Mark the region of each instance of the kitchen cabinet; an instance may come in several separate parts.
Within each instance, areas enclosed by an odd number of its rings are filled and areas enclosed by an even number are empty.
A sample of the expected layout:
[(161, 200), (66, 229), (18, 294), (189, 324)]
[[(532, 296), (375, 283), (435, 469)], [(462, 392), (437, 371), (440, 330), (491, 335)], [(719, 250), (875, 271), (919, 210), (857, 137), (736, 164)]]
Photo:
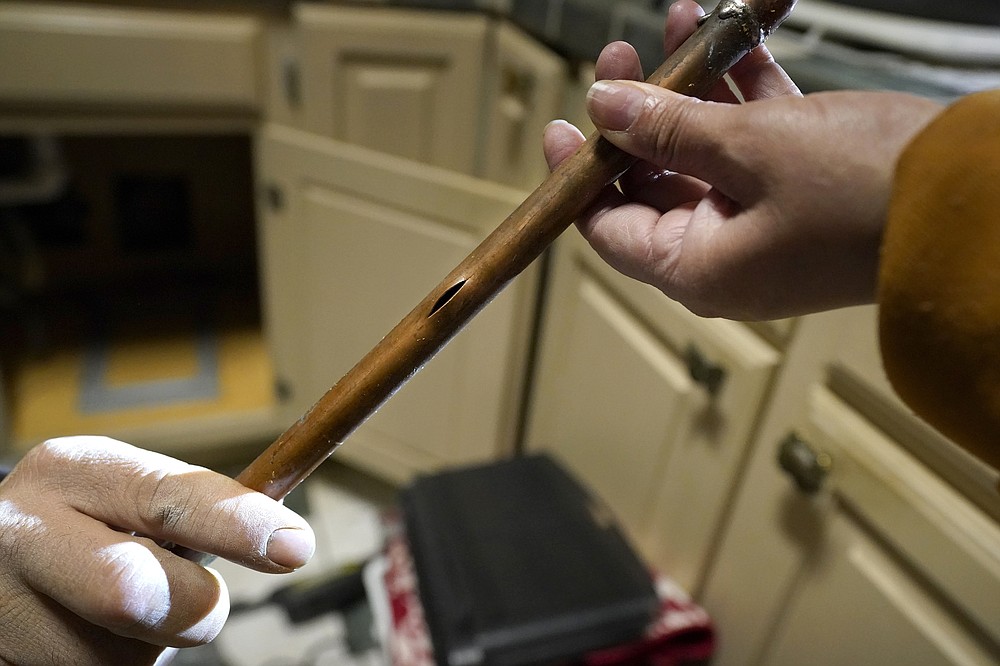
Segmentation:
[[(293, 422), (431, 290), (521, 199), (521, 191), (293, 129), (270, 125), (262, 131), (258, 145), (257, 173), (263, 194), (260, 218), (266, 322), (288, 423)], [(348, 440), (337, 456), (395, 482), (405, 482), (414, 474), (443, 466), (484, 461), (513, 451), (537, 276), (531, 269), (517, 279)]]
[[(270, 68), (274, 84), (287, 88), (289, 72), (300, 81), (300, 102), (288, 105), (288, 95), (270, 95), (278, 122), (305, 130), (297, 135), (272, 126), (261, 144), (257, 172), (267, 192), (280, 191), (281, 209), (266, 205), (261, 215), (261, 237), (270, 339), (289, 420), (297, 417), (357, 360), (523, 199), (526, 189), (542, 179), (545, 169), (538, 141), (543, 125), (556, 115), (563, 78), (563, 61), (512, 26), (475, 14), (303, 4), (295, 6), (290, 34), (275, 37)], [(520, 409), (538, 273), (532, 269), (518, 280), (350, 439), (337, 456), (399, 483), (442, 466), (482, 461), (513, 452), (520, 422)], [(370, 184), (355, 192), (343, 184), (360, 182), (349, 145), (372, 150), (361, 152)], [(322, 304), (304, 310), (303, 302)]]
[(780, 354), (747, 328), (738, 323), (700, 319), (653, 288), (621, 276), (601, 261), (574, 229), (569, 231), (556, 245), (546, 301), (526, 447), (555, 454), (607, 503), (648, 559), (691, 591), (699, 588), (735, 482)]
[(292, 95), (300, 98), (299, 125), (310, 132), (517, 187), (534, 188), (547, 173), (540, 145), (541, 128), (557, 114), (566, 73), (564, 60), (510, 24), (476, 14), (302, 3), (295, 6), (293, 22), (298, 51), (278, 43), (281, 64), (275, 70), (282, 86), (289, 86), (289, 76), (297, 81)]
[[(238, 443), (255, 445), (275, 432), (269, 359), (261, 344), (257, 308), (251, 166), (249, 137), (260, 107), (262, 46), (266, 23), (257, 12), (48, 3), (7, 2), (0, 4), (0, 131), (7, 137), (42, 137), (53, 153), (39, 182), (12, 157), (4, 176), (3, 232), (21, 235), (23, 255), (13, 260), (32, 264), (37, 278), (30, 285), (14, 283), (4, 309), (6, 405), (8, 449), (15, 457), (44, 437), (95, 431), (187, 457)], [(134, 383), (142, 396), (159, 395), (162, 401), (120, 399)], [(168, 389), (197, 385), (202, 389), (196, 401)], [(133, 335), (138, 328), (146, 331), (144, 348)], [(12, 331), (24, 328), (27, 344)]]
[[(1000, 500), (996, 493), (997, 473), (967, 456), (924, 425), (894, 399), (878, 369), (873, 309), (865, 307), (805, 318), (763, 426), (702, 599), (721, 628), (719, 664), (995, 664), (1000, 657)], [(785, 468), (779, 469), (779, 449), (785, 450)]]
[[(695, 318), (654, 290), (634, 285), (603, 266), (571, 231), (554, 248), (526, 441), (528, 449), (553, 451), (607, 502), (649, 561), (689, 589), (710, 614), (720, 634), (715, 664), (995, 664), (1000, 658), (996, 618), (1000, 617), (1000, 497), (997, 493), (998, 474), (965, 454), (903, 407), (881, 372), (872, 308), (848, 309), (790, 320), (741, 324)], [(566, 116), (584, 120), (581, 98), (589, 79), (583, 72)], [(714, 389), (691, 378), (714, 376), (725, 377)], [(789, 472), (778, 466), (782, 449)]]
[[(0, 84), (0, 123), (12, 132), (45, 131), (61, 136), (127, 133), (138, 147), (147, 135), (209, 141), (216, 132), (252, 137), (261, 153), (240, 180), (217, 173), (204, 186), (261, 202), (258, 221), (246, 215), (246, 230), (256, 223), (260, 272), (251, 277), (250, 290), (260, 288), (266, 301), (261, 326), (274, 369), (264, 373), (264, 393), (276, 394), (262, 410), (234, 414), (219, 423), (183, 418), (109, 431), (147, 446), (186, 456), (201, 446), (240, 440), (257, 447), (296, 419), (411, 306), (522, 200), (524, 192), (469, 178), (472, 173), (524, 189), (545, 171), (539, 144), (540, 127), (556, 114), (562, 81), (562, 60), (511, 26), (491, 15), (297, 2), (287, 16), (127, 7), (6, 3), (0, 9), (1, 47), (8, 63), (26, 63)], [(342, 457), (389, 479), (405, 482), (414, 472), (511, 453), (520, 419), (521, 390), (535, 287), (533, 274), (516, 283), (360, 432)], [(362, 171), (386, 192), (379, 196), (348, 187)], [(94, 176), (99, 190), (112, 189), (116, 173), (102, 171)], [(348, 145), (368, 149), (364, 160), (343, 157)], [(168, 276), (174, 271), (170, 257), (158, 257), (155, 266)], [(36, 73), (65, 68), (64, 76), (34, 80)], [(157, 158), (135, 154), (130, 171)], [(109, 216), (114, 204), (102, 203), (93, 210)], [(157, 173), (168, 167), (150, 164), (145, 170)], [(251, 176), (257, 191), (241, 186)], [(113, 231), (101, 232), (114, 248)]]
[[(746, 324), (697, 318), (655, 290), (628, 280), (604, 265), (571, 228), (551, 250), (536, 353), (530, 360), (540, 266), (521, 276), (343, 446), (337, 457), (394, 482), (446, 465), (482, 461), (515, 452), (525, 403), (524, 449), (553, 453), (604, 498), (648, 560), (696, 595), (720, 629), (718, 664), (849, 663), (995, 663), (1000, 659), (997, 477), (922, 424), (894, 399), (878, 368), (871, 311), (852, 309), (780, 322)], [(106, 432), (183, 457), (225, 442), (256, 446), (299, 417), (540, 181), (545, 171), (538, 143), (542, 125), (558, 115), (589, 127), (582, 101), (593, 75), (591, 64), (567, 78), (567, 63), (496, 14), (296, 2), (287, 16), (97, 5), (6, 2), (0, 5), (0, 129), (8, 133), (48, 132), (88, 148), (96, 163), (107, 164), (115, 151), (92, 148), (105, 135), (131, 146), (128, 171), (149, 173), (140, 160), (177, 165), (144, 145), (213, 147), (207, 136), (255, 142), (252, 164), (245, 145), (224, 152), (247, 159), (240, 175), (208, 158), (194, 171), (228, 196), (256, 201), (257, 215), (236, 213), (241, 262), (256, 251), (259, 270), (241, 286), (264, 300), (254, 336), (265, 339), (269, 363), (253, 376), (269, 393), (265, 406), (216, 418), (188, 417)], [(820, 481), (805, 492), (775, 462), (781, 447)], [(136, 259), (141, 268), (172, 271), (191, 259), (164, 254)], [(105, 254), (99, 268), (111, 272), (116, 257)], [(523, 385), (534, 360), (530, 393)]]
[[(775, 374), (783, 362), (782, 347), (788, 338), (773, 331), (793, 331), (791, 320), (775, 326), (698, 318), (654, 288), (624, 277), (606, 265), (572, 228), (553, 246), (524, 448), (552, 452), (590, 486), (610, 507), (646, 559), (696, 595), (701, 590), (736, 486)], [(566, 87), (561, 115), (588, 134), (594, 130), (585, 111), (584, 97), (593, 79), (593, 65), (581, 65)]]
[[(546, 171), (540, 148), (541, 127), (556, 114), (563, 78), (562, 60), (513, 27), (483, 15), (303, 3), (295, 6), (290, 29), (273, 34), (269, 47), (271, 86), (266, 96), (275, 120), (260, 136), (257, 169), (263, 200), (260, 218), (266, 318), (286, 417), (290, 423), (314, 402), (523, 200), (526, 188), (540, 181)], [(538, 274), (533, 268), (515, 282), (352, 437), (337, 457), (398, 483), (441, 466), (486, 461), (515, 451)]]

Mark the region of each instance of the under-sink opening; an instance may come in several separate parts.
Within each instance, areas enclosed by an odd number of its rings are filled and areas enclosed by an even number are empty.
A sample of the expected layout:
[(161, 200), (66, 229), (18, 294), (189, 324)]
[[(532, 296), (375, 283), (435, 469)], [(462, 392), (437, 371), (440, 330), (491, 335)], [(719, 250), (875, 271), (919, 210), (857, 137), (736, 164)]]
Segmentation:
[(185, 421), (204, 424), (207, 438), (214, 422), (271, 409), (275, 401), (273, 371), (261, 324), (250, 136), (242, 135), (66, 135), (41, 139), (16, 136), (1, 137), (0, 186), (0, 310), (0, 359), (6, 415), (3, 434), (14, 457), (36, 442), (58, 435), (129, 433), (148, 444)]

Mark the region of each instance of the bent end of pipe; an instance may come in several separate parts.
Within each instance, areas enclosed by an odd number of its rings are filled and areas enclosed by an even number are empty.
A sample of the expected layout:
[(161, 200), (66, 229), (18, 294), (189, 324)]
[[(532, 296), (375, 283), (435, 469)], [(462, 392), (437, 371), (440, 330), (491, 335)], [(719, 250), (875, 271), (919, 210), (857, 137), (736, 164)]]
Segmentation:
[(753, 13), (760, 28), (762, 40), (771, 34), (790, 14), (796, 4), (796, 0), (722, 0), (719, 6), (719, 11), (724, 11), (723, 6), (728, 5), (744, 5)]

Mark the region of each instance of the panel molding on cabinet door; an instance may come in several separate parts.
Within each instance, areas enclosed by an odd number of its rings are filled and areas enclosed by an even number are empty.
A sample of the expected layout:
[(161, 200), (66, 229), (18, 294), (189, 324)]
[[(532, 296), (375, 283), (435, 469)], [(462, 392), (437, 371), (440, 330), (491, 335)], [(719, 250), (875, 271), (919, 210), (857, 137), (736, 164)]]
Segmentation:
[(996, 663), (997, 656), (967, 632), (961, 620), (950, 614), (934, 595), (909, 573), (906, 566), (886, 552), (876, 539), (848, 514), (836, 513), (825, 527), (825, 552), (813, 562), (784, 609), (782, 621), (760, 663), (770, 666), (796, 666), (803, 663), (819, 666), (839, 666), (843, 664), (963, 664), (989, 666)]
[(301, 4), (294, 9), (302, 40), (302, 93), (305, 128), (313, 132), (402, 157), (470, 174), (474, 173), (481, 110), (480, 105), (488, 18), (479, 15), (393, 9)]
[[(695, 595), (700, 595), (718, 536), (750, 450), (750, 445), (766, 402), (774, 375), (781, 361), (780, 353), (737, 322), (701, 319), (655, 290), (643, 288), (635, 291), (636, 307), (662, 322), (662, 328), (676, 349), (687, 357), (689, 371), (698, 375), (698, 363), (708, 363), (724, 374), (721, 383), (691, 417), (691, 424), (675, 446), (670, 465), (665, 468), (653, 507), (651, 544), (654, 561)], [(709, 383), (701, 392), (713, 390)]]
[(845, 313), (849, 319), (830, 361), (828, 384), (833, 392), (902, 447), (936, 472), (996, 520), (1000, 520), (1000, 496), (997, 492), (1000, 474), (954, 442), (946, 438), (917, 416), (896, 394), (884, 372), (879, 349), (877, 305), (850, 307)]
[[(515, 190), (286, 128), (268, 126), (260, 143), (261, 176), (284, 191), (286, 203), (280, 213), (265, 215), (266, 232), (262, 240), (268, 316), (279, 373), (294, 383), (293, 408), (301, 413), (359, 360), (477, 244), (480, 239), (521, 201)], [(356, 432), (337, 455), (397, 482), (406, 482), (414, 473), (431, 471), (442, 466), (486, 460), (512, 449), (534, 289), (531, 270), (517, 279), (420, 372)]]

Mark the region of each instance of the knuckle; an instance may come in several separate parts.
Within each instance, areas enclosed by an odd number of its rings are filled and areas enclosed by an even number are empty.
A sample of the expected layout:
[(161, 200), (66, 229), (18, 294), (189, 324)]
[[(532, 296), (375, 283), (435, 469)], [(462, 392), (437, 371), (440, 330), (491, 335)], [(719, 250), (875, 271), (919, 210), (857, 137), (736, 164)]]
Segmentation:
[(29, 511), (25, 510), (21, 503), (15, 499), (0, 499), (0, 561), (8, 562), (8, 569), (12, 568), (14, 563), (22, 562), (24, 557), (40, 545), (40, 541), (45, 537), (47, 530), (46, 526), (41, 517)]
[(36, 530), (30, 517), (24, 516), (14, 507), (5, 502), (0, 502), (0, 559), (5, 562), (12, 563), (20, 560), (24, 552), (30, 552), (36, 539)]
[(64, 460), (66, 453), (66, 447), (62, 439), (49, 439), (31, 448), (24, 456), (23, 462), (32, 464), (38, 466), (44, 466), (56, 463), (60, 463)]
[(151, 533), (156, 534), (174, 533), (185, 528), (197, 503), (193, 496), (193, 490), (177, 475), (159, 472), (141, 475), (138, 481), (137, 498), (137, 505), (142, 512), (142, 517)]
[(732, 113), (732, 105), (685, 97), (656, 97), (645, 112), (643, 137), (653, 154), (647, 159), (662, 168), (704, 178), (708, 176), (719, 177), (722, 172), (744, 167), (744, 156), (759, 154), (751, 148), (759, 139), (759, 131), (745, 113)]
[(660, 166), (668, 168), (676, 164), (683, 157), (682, 152), (685, 148), (685, 128), (697, 102), (693, 100), (680, 103), (668, 103), (664, 98), (658, 98), (647, 110), (649, 118), (649, 138), (654, 151), (654, 160)]
[(29, 451), (29, 455), (33, 455), (42, 460), (53, 462), (62, 462), (68, 460), (74, 460), (95, 455), (97, 452), (112, 449), (117, 442), (108, 437), (96, 436), (81, 436), (59, 437), (46, 440)]
[(114, 462), (114, 450), (119, 442), (103, 436), (73, 436), (49, 439), (31, 448), (22, 458), (5, 482), (17, 487), (21, 496), (44, 496), (49, 503), (56, 502), (84, 507), (118, 490), (117, 486), (112, 487), (115, 477), (107, 470), (115, 468), (108, 462)]

